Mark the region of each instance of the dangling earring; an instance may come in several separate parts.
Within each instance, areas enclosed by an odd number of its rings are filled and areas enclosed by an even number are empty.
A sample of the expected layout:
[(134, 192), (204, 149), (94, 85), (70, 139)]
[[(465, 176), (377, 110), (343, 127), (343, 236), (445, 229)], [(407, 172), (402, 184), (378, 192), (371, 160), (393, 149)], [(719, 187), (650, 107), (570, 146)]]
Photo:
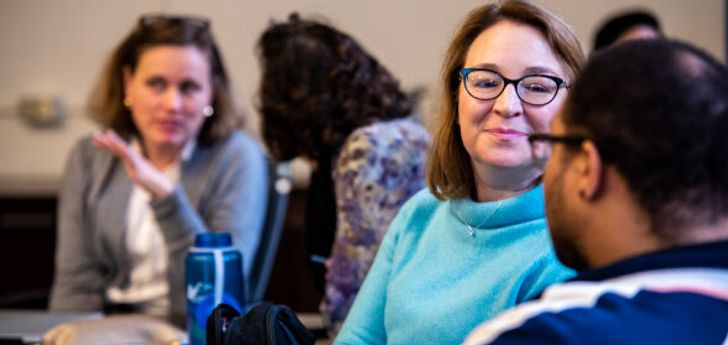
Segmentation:
[(214, 113), (214, 109), (212, 106), (208, 105), (204, 107), (203, 106), (202, 112), (205, 117), (209, 117), (213, 115)]

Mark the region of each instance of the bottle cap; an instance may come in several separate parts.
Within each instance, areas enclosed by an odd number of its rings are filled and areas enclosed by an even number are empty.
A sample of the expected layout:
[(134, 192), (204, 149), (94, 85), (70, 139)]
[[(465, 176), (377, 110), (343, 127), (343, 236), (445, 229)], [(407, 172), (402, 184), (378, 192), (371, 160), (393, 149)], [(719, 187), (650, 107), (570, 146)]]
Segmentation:
[(195, 240), (195, 247), (213, 248), (224, 247), (228, 247), (232, 245), (232, 241), (231, 237), (229, 233), (219, 232), (209, 232), (207, 233), (197, 234)]

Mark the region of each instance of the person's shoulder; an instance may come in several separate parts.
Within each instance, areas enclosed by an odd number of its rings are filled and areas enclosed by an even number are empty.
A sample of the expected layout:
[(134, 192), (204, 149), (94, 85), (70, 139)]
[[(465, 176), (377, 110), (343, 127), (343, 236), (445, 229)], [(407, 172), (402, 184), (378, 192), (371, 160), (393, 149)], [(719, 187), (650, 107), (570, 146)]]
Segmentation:
[(89, 154), (95, 152), (93, 145), (93, 137), (91, 134), (87, 134), (77, 140), (76, 141), (72, 148), (71, 152), (81, 152), (85, 154)]
[(517, 311), (521, 309), (528, 309), (529, 305), (537, 302), (530, 302), (516, 307), (501, 314), (494, 319), (480, 326), (470, 333), (463, 344), (468, 345), (482, 345), (487, 344), (496, 345), (537, 343), (538, 344), (578, 344), (582, 342), (574, 342), (579, 336), (575, 331), (573, 326), (560, 320), (563, 315), (559, 312), (548, 312), (529, 316), (525, 320)]
[(418, 208), (434, 209), (441, 206), (443, 204), (442, 201), (437, 199), (428, 188), (423, 188), (412, 196), (406, 203), (405, 205), (410, 205), (415, 206)]
[(565, 298), (550, 298), (554, 295), (563, 295), (562, 286), (552, 286), (541, 299), (523, 303), (502, 313), (495, 318), (483, 323), (470, 333), (464, 343), (465, 345), (488, 344), (513, 344), (530, 343), (551, 344), (572, 343), (570, 339), (578, 336), (578, 328), (576, 323), (569, 322), (572, 311), (578, 308), (581, 318), (589, 319), (590, 310), (593, 306), (587, 300), (591, 293), (585, 293), (578, 288), (567, 287), (565, 291), (571, 291), (572, 295)]
[(227, 156), (242, 156), (248, 159), (252, 159), (259, 158), (264, 156), (264, 152), (261, 144), (251, 136), (242, 130), (235, 130), (226, 138), (216, 145), (217, 149)]
[[(601, 344), (646, 343), (676, 344), (687, 343), (719, 343), (725, 339), (725, 326), (721, 321), (715, 322), (711, 319), (703, 319), (701, 315), (728, 315), (728, 303), (721, 299), (716, 299), (697, 293), (679, 291), (675, 292), (651, 291), (639, 288), (631, 284), (622, 284), (618, 282), (595, 282), (575, 281), (548, 287), (540, 299), (524, 303), (503, 313), (475, 329), (466, 340), (465, 345), (486, 344), (522, 344), (529, 343), (552, 344)], [(725, 320), (719, 316), (716, 320)]]
[(397, 238), (399, 242), (402, 238), (407, 238), (416, 242), (432, 222), (438, 213), (438, 208), (442, 207), (447, 204), (435, 198), (427, 188), (423, 188), (406, 201), (390, 224), (390, 229), (387, 235)]
[(388, 144), (395, 141), (402, 140), (409, 142), (418, 142), (422, 141), (427, 143), (431, 140), (428, 132), (424, 126), (415, 120), (410, 118), (402, 118), (383, 121), (376, 121), (356, 129), (348, 136), (347, 141), (367, 140), (375, 144)]
[(104, 150), (97, 149), (93, 143), (93, 136), (89, 134), (78, 139), (70, 151), (70, 157), (76, 157), (76, 159), (87, 164), (100, 160), (104, 161), (112, 159), (116, 156)]
[(84, 179), (88, 183), (94, 183), (106, 176), (107, 172), (121, 166), (113, 164), (119, 158), (115, 155), (105, 150), (96, 148), (93, 143), (93, 135), (86, 135), (76, 141), (65, 158), (64, 179), (74, 176)]
[(198, 143), (191, 158), (186, 165), (187, 171), (214, 171), (216, 175), (243, 174), (249, 174), (256, 171), (255, 176), (261, 177), (267, 170), (267, 160), (266, 155), (259, 143), (249, 135), (240, 130), (236, 130), (226, 137), (211, 144), (202, 145)]
[(222, 140), (223, 146), (243, 148), (244, 147), (246, 148), (261, 149), (261, 144), (250, 135), (242, 130), (235, 130), (226, 138)]
[(369, 164), (399, 162), (393, 166), (409, 165), (424, 166), (426, 156), (431, 140), (428, 131), (413, 119), (396, 119), (385, 121), (379, 121), (357, 128), (347, 137), (340, 150), (341, 157), (347, 157), (347, 161), (354, 159)]
[(443, 207), (445, 203), (435, 197), (428, 188), (425, 187), (416, 193), (404, 203), (400, 211), (400, 217), (419, 219), (431, 217), (439, 207)]

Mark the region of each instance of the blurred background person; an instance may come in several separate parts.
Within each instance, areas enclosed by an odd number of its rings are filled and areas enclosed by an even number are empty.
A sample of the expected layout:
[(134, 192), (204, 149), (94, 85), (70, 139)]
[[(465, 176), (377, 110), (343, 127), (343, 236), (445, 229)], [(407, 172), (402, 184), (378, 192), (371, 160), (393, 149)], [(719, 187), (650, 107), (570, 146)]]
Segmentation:
[(728, 161), (725, 157), (728, 143), (728, 69), (706, 53), (687, 44), (665, 40), (642, 40), (621, 44), (593, 55), (576, 82), (562, 110), (552, 124), (552, 134), (538, 134), (531, 137), (535, 142), (553, 147), (553, 155), (546, 166), (544, 177), (547, 216), (556, 252), (563, 263), (580, 271), (574, 279), (548, 288), (539, 299), (516, 307), (476, 330), (468, 339), (469, 344), (725, 344), (728, 325), (728, 188)]
[(657, 16), (646, 10), (634, 10), (620, 13), (610, 17), (598, 28), (594, 37), (593, 52), (619, 42), (637, 39), (650, 39), (662, 37), (663, 35), (659, 21)]
[(374, 264), (335, 343), (340, 344), (459, 344), (472, 328), (502, 311), (535, 296), (548, 286), (573, 276), (573, 272), (560, 264), (553, 253), (545, 219), (541, 177), (548, 151), (532, 149), (527, 139), (530, 133), (547, 131), (550, 122), (559, 109), (573, 80), (583, 64), (584, 54), (572, 29), (557, 15), (531, 1), (499, 1), (474, 9), (460, 26), (447, 52), (441, 75), (441, 108), (427, 170), (428, 188), (415, 195), (399, 212), (383, 241)]
[[(89, 111), (104, 130), (80, 141), (73, 150), (68, 160), (60, 194), (58, 236), (55, 277), (50, 303), (50, 310), (102, 310), (109, 313), (130, 312), (165, 318), (181, 326), (185, 316), (184, 258), (196, 234), (212, 231), (230, 232), (235, 245), (246, 258), (253, 258), (258, 246), (267, 197), (267, 169), (265, 156), (257, 143), (239, 130), (243, 118), (235, 108), (227, 73), (207, 20), (202, 18), (167, 16), (142, 16), (133, 30), (114, 50), (89, 101)], [(249, 273), (251, 260), (245, 260), (244, 273)]]
[[(431, 136), (414, 117), (415, 106), (400, 88), (397, 80), (352, 37), (330, 25), (318, 21), (302, 19), (293, 13), (286, 22), (271, 24), (259, 39), (258, 48), (262, 71), (259, 98), (263, 135), (272, 153), (277, 159), (286, 160), (301, 156), (311, 161), (314, 169), (311, 179), (305, 225), (308, 251), (321, 280), (326, 267), (325, 294), (321, 307), (327, 329), (336, 330), (345, 317), (374, 258), (380, 242), (392, 219), (405, 201), (424, 186), (424, 167)], [(320, 262), (330, 257), (325, 266)]]

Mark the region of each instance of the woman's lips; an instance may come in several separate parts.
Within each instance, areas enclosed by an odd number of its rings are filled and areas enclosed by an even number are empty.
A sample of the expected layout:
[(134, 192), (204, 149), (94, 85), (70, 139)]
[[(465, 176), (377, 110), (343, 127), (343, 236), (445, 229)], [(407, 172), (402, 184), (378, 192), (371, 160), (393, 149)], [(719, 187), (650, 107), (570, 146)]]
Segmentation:
[(182, 125), (181, 123), (177, 121), (164, 120), (160, 120), (156, 122), (160, 129), (161, 128), (163, 131), (168, 132), (172, 132), (176, 131), (183, 126)]
[(526, 137), (529, 133), (522, 132), (517, 130), (497, 128), (492, 128), (490, 129), (485, 129), (484, 131), (489, 134), (499, 139), (510, 139)]

